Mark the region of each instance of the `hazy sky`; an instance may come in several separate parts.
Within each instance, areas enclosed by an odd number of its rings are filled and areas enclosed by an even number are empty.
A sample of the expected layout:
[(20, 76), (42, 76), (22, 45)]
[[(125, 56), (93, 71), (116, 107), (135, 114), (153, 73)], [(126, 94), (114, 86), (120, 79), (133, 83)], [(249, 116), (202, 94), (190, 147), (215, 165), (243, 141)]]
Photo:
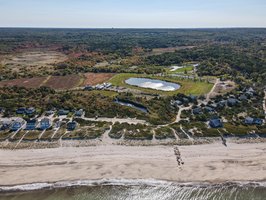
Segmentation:
[(106, 28), (110, 27), (121, 28), (181, 28), (214, 27), (266, 27), (266, 0), (0, 0), (0, 27), (69, 27), (92, 28)]

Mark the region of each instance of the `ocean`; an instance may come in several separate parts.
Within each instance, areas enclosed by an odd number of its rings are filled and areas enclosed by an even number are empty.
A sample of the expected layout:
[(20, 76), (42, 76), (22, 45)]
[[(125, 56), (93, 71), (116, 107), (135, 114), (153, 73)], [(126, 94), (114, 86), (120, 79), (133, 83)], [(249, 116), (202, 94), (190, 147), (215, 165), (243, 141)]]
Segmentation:
[(226, 183), (220, 184), (186, 183), (180, 184), (162, 181), (157, 181), (149, 180), (145, 181), (141, 180), (116, 180), (110, 181), (103, 180), (99, 181), (90, 181), (64, 182), (53, 184), (37, 184), (9, 187), (0, 187), (0, 199), (3, 200), (266, 200), (266, 183)]

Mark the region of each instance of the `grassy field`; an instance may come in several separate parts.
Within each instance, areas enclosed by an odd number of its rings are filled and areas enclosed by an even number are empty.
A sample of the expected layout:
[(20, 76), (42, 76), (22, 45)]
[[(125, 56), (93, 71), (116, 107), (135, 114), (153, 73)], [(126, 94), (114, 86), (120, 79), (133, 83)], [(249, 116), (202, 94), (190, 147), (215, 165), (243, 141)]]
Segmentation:
[(186, 66), (186, 67), (174, 70), (175, 71), (171, 71), (170, 67), (168, 71), (167, 69), (167, 73), (169, 74), (173, 74), (182, 73), (188, 72), (188, 73), (194, 70), (194, 67), (192, 66)]
[[(165, 95), (173, 95), (178, 93), (182, 93), (187, 95), (191, 94), (196, 95), (202, 95), (206, 94), (212, 89), (213, 85), (211, 83), (195, 81), (186, 79), (182, 79), (178, 77), (159, 77), (150, 75), (132, 74), (117, 74), (117, 75), (113, 77), (110, 81), (113, 85), (118, 86), (136, 89), (140, 90), (146, 93), (156, 94)], [(126, 80), (130, 78), (138, 78), (136, 77), (143, 78), (149, 78), (163, 80), (171, 82), (180, 84), (181, 86), (180, 90), (175, 91), (165, 92), (166, 91), (161, 91), (133, 86), (126, 84), (125, 81)]]

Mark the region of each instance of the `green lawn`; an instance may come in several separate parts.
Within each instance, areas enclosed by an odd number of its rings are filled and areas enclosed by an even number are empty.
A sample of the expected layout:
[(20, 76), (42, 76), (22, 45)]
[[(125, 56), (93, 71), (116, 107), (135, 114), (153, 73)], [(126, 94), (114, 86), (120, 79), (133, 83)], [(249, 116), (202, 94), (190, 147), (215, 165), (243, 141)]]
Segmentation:
[[(160, 77), (149, 75), (136, 74), (132, 74), (128, 73), (129, 74), (121, 73), (123, 74), (118, 74), (113, 77), (110, 81), (113, 85), (118, 86), (136, 89), (140, 90), (146, 93), (156, 94), (165, 95), (173, 95), (178, 93), (182, 93), (188, 95), (190, 94), (197, 95), (207, 94), (212, 88), (213, 84), (205, 82), (194, 81), (192, 80), (184, 79), (177, 77)], [(168, 81), (170, 82), (177, 83), (181, 85), (180, 89), (176, 91), (164, 92), (166, 91), (161, 91), (133, 86), (126, 84), (125, 81), (126, 80), (130, 78), (138, 78), (136, 77), (143, 78), (150, 78)]]

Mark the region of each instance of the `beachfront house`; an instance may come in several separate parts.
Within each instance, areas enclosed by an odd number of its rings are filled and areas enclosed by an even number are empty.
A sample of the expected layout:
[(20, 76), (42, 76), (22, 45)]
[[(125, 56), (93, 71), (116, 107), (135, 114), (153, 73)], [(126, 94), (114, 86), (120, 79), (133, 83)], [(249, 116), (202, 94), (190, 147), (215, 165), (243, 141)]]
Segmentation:
[(11, 126), (10, 130), (13, 131), (17, 131), (22, 128), (24, 124), (24, 120), (22, 119), (16, 119)]
[(0, 130), (2, 131), (10, 129), (11, 125), (12, 125), (12, 121), (11, 120), (7, 120), (3, 122), (2, 123), (0, 126)]
[(40, 125), (40, 129), (43, 130), (49, 129), (52, 125), (52, 123), (50, 119), (46, 118), (45, 118), (41, 120)]
[(61, 116), (68, 115), (70, 111), (69, 110), (61, 109), (58, 111), (58, 115)]
[(82, 117), (84, 113), (83, 109), (82, 109), (75, 111), (74, 115), (76, 116), (74, 117)]
[(223, 123), (221, 119), (213, 119), (209, 121), (209, 124), (211, 128), (222, 128), (223, 127)]
[(263, 124), (263, 120), (259, 118), (246, 117), (244, 121), (245, 124), (248, 125), (262, 125)]
[(35, 119), (27, 121), (26, 127), (25, 130), (35, 130), (37, 126), (37, 121), (38, 120)]
[(73, 121), (71, 123), (70, 121), (67, 125), (67, 129), (68, 131), (72, 131), (76, 129), (77, 125), (77, 122)]

